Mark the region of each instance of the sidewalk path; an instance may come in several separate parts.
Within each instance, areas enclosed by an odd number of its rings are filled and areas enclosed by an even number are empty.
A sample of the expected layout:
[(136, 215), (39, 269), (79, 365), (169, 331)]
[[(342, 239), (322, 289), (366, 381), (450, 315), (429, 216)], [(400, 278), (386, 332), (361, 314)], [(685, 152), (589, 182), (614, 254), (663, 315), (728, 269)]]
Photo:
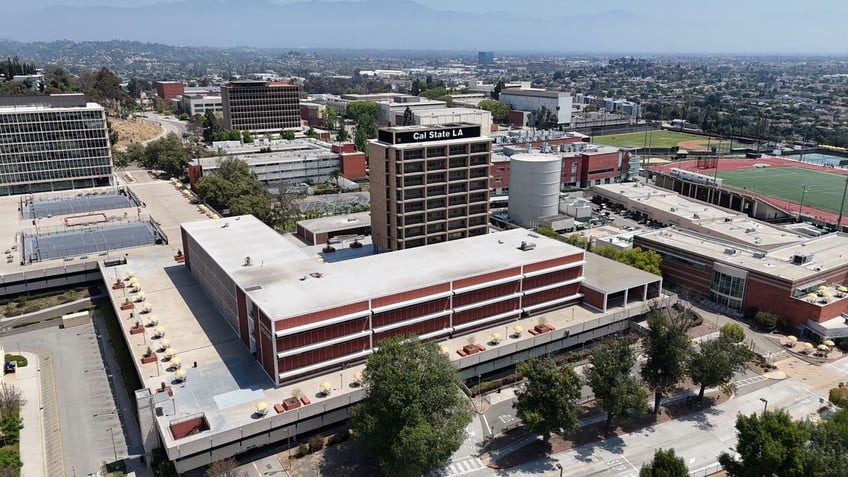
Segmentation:
[(20, 409), (23, 426), (20, 433), (20, 451), (23, 464), (20, 476), (25, 477), (47, 477), (43, 433), (42, 408), (39, 361), (38, 357), (32, 353), (24, 352), (20, 354), (27, 359), (27, 366), (18, 368), (15, 374), (9, 374), (4, 377), (4, 383), (14, 387), (22, 394), (24, 401)]

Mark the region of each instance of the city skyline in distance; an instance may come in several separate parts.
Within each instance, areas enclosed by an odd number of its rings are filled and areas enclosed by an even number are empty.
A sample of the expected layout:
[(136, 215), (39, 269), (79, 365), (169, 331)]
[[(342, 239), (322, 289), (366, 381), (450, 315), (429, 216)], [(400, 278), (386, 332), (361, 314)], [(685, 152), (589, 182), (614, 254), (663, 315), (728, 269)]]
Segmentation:
[[(848, 3), (820, 0), (803, 4), (776, 4), (758, 0), (732, 3), (727, 0), (718, 0), (708, 7), (682, 2), (668, 5), (662, 0), (629, 1), (611, 0), (606, 2), (537, 0), (519, 9), (505, 0), (450, 2), (446, 0), (348, 0), (328, 1), (258, 0), (220, 1), (110, 0), (107, 6), (105, 0), (32, 0), (25, 6), (10, 6), (11, 19), (2, 37), (17, 41), (88, 40), (130, 40), (189, 46), (287, 48), (327, 48), (429, 50), (606, 53), (691, 53), (844, 55), (848, 36), (840, 20), (848, 16)], [(300, 17), (310, 21), (293, 21)]]

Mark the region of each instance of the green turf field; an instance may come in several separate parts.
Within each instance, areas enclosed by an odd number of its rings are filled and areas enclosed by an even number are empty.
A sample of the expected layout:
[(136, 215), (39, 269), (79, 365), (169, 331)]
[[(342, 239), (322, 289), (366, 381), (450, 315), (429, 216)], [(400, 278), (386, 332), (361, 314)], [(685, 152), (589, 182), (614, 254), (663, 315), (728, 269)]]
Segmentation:
[(751, 168), (718, 172), (718, 176), (724, 180), (724, 184), (738, 188), (742, 188), (796, 203), (800, 203), (802, 196), (803, 186), (806, 185), (807, 191), (804, 195), (804, 205), (826, 211), (838, 213), (846, 180), (845, 176), (812, 170), (792, 167), (769, 167), (765, 168)]
[[(654, 130), (647, 133), (641, 132), (593, 137), (592, 143), (616, 146), (623, 146), (644, 147), (647, 140), (651, 140), (647, 147), (665, 148), (677, 146), (680, 141), (701, 140), (706, 145), (708, 141), (707, 137), (672, 131), (660, 130)], [(715, 138), (710, 142), (719, 142)]]

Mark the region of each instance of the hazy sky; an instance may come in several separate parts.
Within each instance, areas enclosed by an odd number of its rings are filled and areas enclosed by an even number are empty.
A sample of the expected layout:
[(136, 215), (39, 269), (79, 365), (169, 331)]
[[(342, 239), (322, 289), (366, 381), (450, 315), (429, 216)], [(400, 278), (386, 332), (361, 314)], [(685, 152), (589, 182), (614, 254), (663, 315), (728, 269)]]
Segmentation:
[[(113, 25), (122, 13), (89, 12), (75, 21), (86, 25), (80, 26), (60, 15), (52, 16), (42, 9), (60, 5), (80, 7), (135, 7), (177, 2), (181, 0), (6, 0), (3, 8), (12, 18), (0, 36), (22, 41), (70, 39), (75, 40), (125, 39), (199, 46), (232, 46), (237, 45), (288, 47), (370, 47), (476, 49), (556, 51), (679, 52), (830, 54), (848, 55), (848, 0), (711, 0), (707, 2), (685, 0), (369, 0), (371, 9), (348, 8), (342, 15), (364, 14), (351, 24), (345, 21), (351, 17), (334, 17), (332, 9), (303, 6), (298, 12), (322, 11), (321, 17), (315, 17), (328, 32), (315, 38), (314, 32), (292, 28), (272, 38), (262, 38), (246, 5), (270, 0), (187, 0), (195, 11), (197, 6), (227, 1), (244, 17), (225, 26), (218, 25), (230, 18), (209, 17), (197, 21), (225, 31), (219, 35), (208, 35), (206, 31), (189, 31), (191, 26), (164, 28), (148, 28), (138, 24)], [(415, 25), (397, 21), (395, 11), (410, 11), (425, 18)], [(167, 23), (164, 9), (142, 8), (144, 14)], [(438, 11), (427, 12), (417, 8), (400, 8), (398, 2), (412, 2)], [(317, 2), (330, 0), (271, 0), (277, 4)], [(440, 11), (464, 12), (471, 15), (443, 16)], [(409, 25), (409, 31), (391, 29), (405, 24)], [(367, 31), (356, 30), (359, 24), (368, 24)], [(19, 12), (20, 22), (14, 23), (15, 12)], [(332, 0), (338, 2), (354, 2), (358, 0)]]

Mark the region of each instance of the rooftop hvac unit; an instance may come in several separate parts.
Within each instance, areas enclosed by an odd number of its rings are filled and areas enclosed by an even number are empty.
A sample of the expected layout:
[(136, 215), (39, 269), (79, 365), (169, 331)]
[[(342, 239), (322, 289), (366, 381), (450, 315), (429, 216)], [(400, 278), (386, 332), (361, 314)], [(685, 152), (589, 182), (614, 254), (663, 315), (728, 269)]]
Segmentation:
[(733, 255), (736, 253), (736, 249), (732, 248), (726, 248), (724, 252), (724, 253), (729, 255)]
[(813, 255), (811, 254), (795, 254), (792, 259), (792, 263), (797, 265), (801, 265), (806, 264), (812, 261)]
[(759, 259), (765, 258), (766, 256), (766, 252), (760, 251), (758, 251), (753, 253), (753, 257)]
[(531, 242), (522, 241), (519, 247), (518, 246), (519, 250), (526, 251), (532, 250), (536, 248), (536, 244)]

